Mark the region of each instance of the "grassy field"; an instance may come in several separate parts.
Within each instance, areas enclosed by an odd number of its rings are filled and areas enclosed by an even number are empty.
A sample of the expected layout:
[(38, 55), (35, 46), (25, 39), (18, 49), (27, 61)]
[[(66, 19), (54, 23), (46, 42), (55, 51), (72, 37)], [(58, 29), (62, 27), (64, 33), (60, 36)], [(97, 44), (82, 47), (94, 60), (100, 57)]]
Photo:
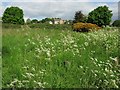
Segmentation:
[(2, 83), (2, 87), (34, 87), (51, 88), (49, 87), (58, 88), (112, 88), (120, 88), (119, 76), (120, 71), (118, 66), (113, 62), (111, 58), (115, 58), (119, 55), (118, 50), (118, 36), (119, 34), (118, 29), (112, 28), (106, 28), (98, 31), (86, 33), (75, 32), (71, 29), (61, 28), (56, 29), (52, 28), (30, 28), (26, 26), (21, 27), (23, 28), (7, 29), (3, 28), (2, 31), (2, 37), (3, 41), (2, 42), (2, 77), (3, 75)]

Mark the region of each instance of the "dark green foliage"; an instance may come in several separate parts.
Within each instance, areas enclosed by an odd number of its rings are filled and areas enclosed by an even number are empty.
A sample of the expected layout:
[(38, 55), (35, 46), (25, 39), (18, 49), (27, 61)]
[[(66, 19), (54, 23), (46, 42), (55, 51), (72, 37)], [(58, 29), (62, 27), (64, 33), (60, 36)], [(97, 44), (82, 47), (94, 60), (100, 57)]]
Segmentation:
[(107, 6), (99, 6), (99, 7), (95, 9), (89, 13), (87, 22), (90, 23), (97, 24), (99, 26), (105, 25), (105, 26), (110, 24), (112, 15), (113, 15), (111, 10), (109, 10)]
[(30, 24), (31, 23), (31, 19), (28, 18), (26, 21), (27, 24)]
[(86, 21), (86, 17), (85, 16), (81, 11), (77, 11), (75, 14), (75, 15), (73, 23), (81, 22), (85, 22)]
[(22, 25), (16, 24), (18, 25), (14, 24), (10, 24), (4, 23), (2, 24), (2, 28), (9, 29), (16, 29), (21, 28)]
[(73, 22), (73, 20), (68, 20), (63, 24), (72, 24)]
[(44, 18), (46, 19), (42, 19), (41, 22), (41, 23), (45, 23), (50, 21), (54, 21), (54, 18)]
[(23, 11), (23, 10), (18, 7), (8, 7), (7, 9), (6, 7), (6, 11), (5, 9), (2, 19), (4, 24), (5, 23), (18, 24), (24, 24), (23, 14), (24, 16)]
[(34, 19), (30, 22), (33, 23), (38, 23), (38, 20), (36, 19)]
[(38, 28), (43, 30), (44, 29), (48, 29), (61, 30), (67, 30), (67, 29), (71, 30), (71, 24), (52, 24), (42, 23), (38, 23), (36, 24), (29, 24), (28, 26), (31, 28)]
[(115, 20), (112, 25), (113, 26), (120, 27), (120, 20)]
[(10, 52), (9, 48), (5, 46), (2, 46), (2, 56), (8, 55)]

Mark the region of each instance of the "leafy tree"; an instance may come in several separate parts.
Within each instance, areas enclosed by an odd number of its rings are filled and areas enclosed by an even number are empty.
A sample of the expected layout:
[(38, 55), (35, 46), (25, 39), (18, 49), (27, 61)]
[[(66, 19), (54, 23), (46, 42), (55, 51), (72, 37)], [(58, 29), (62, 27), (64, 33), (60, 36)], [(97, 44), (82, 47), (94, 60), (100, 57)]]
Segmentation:
[(31, 19), (28, 18), (26, 21), (27, 24), (30, 24), (31, 23)]
[(112, 24), (112, 26), (120, 27), (120, 20), (115, 20)]
[(5, 11), (4, 11), (2, 19), (3, 23), (7, 23), (16, 24), (24, 24), (23, 14), (24, 16), (23, 11), (23, 10), (18, 7), (8, 7), (8, 9), (7, 7)]
[(107, 6), (99, 6), (99, 7), (95, 9), (89, 13), (87, 22), (90, 23), (97, 24), (99, 26), (105, 25), (105, 26), (110, 24), (112, 15), (113, 15), (111, 10), (109, 10)]
[(38, 20), (36, 19), (34, 19), (30, 22), (33, 23), (38, 23)]
[(81, 22), (85, 22), (86, 18), (86, 16), (81, 12), (83, 11), (77, 11), (75, 14), (74, 20), (73, 23)]
[(47, 20), (43, 19), (42, 18), (41, 23), (45, 23), (46, 21)]
[(46, 19), (42, 19), (41, 22), (43, 23), (55, 20), (52, 18), (44, 18)]
[(73, 22), (73, 20), (66, 20), (64, 24), (72, 24)]

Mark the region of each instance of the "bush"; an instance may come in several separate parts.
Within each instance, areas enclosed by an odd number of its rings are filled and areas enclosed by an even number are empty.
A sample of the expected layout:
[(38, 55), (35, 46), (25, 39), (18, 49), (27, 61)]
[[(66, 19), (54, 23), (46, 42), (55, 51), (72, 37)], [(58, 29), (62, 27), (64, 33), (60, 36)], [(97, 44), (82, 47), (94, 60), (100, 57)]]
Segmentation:
[(73, 25), (73, 30), (79, 32), (87, 32), (95, 29), (96, 30), (100, 29), (100, 27), (95, 24), (87, 23), (76, 23), (74, 24)]
[(120, 20), (115, 20), (112, 25), (112, 26), (119, 27), (120, 27)]

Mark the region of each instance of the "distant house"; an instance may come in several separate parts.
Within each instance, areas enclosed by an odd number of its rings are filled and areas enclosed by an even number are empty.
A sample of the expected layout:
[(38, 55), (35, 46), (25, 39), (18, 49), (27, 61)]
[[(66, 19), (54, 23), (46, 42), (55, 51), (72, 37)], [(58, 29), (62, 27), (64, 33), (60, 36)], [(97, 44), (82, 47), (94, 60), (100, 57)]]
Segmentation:
[(63, 20), (60, 18), (55, 18), (54, 20), (54, 24), (64, 24), (65, 22), (65, 20)]
[(50, 24), (71, 24), (72, 22), (72, 20), (64, 20), (60, 18), (50, 18), (52, 19), (47, 22)]
[(51, 21), (49, 21), (49, 24), (53, 24), (53, 22)]
[(61, 19), (59, 23), (62, 24), (66, 23), (64, 22), (66, 21)]
[(63, 24), (67, 21), (60, 19), (62, 18), (55, 18), (51, 21), (49, 21), (49, 24)]
[(58, 18), (54, 18), (54, 24), (60, 24), (60, 20), (62, 19)]

